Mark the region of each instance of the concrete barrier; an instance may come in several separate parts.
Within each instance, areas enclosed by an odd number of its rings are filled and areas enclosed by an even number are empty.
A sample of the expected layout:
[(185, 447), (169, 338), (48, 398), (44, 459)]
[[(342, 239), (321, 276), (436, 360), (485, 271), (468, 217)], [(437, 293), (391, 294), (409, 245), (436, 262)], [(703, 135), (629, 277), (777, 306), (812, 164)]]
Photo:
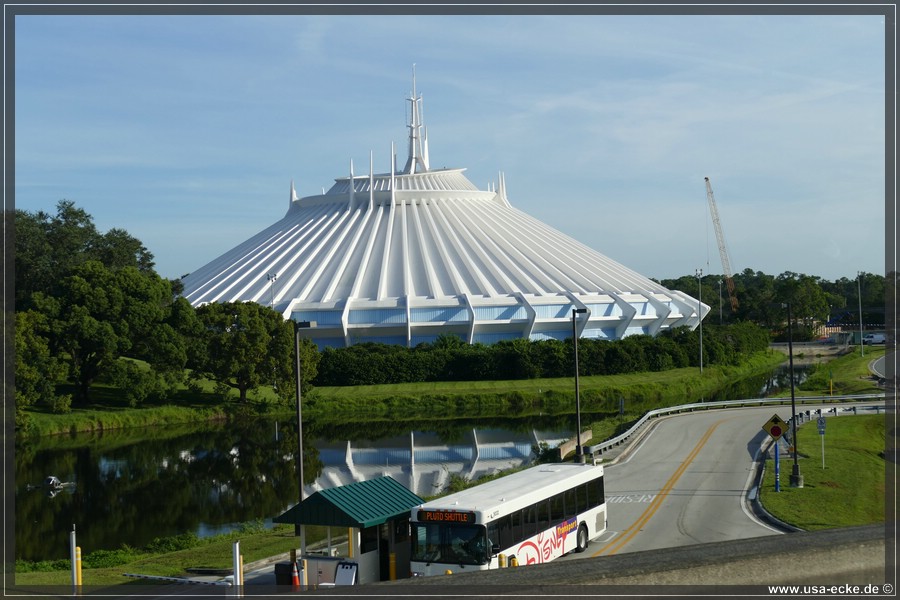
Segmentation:
[(490, 571), (458, 572), (451, 576), (426, 577), (390, 583), (409, 586), (421, 590), (421, 586), (446, 586), (456, 593), (460, 586), (468, 586), (490, 596), (492, 587), (497, 586), (498, 598), (502, 587), (507, 592), (526, 587), (531, 594), (556, 596), (560, 586), (598, 586), (598, 591), (619, 586), (677, 586), (680, 592), (687, 586), (698, 590), (708, 586), (753, 586), (762, 589), (771, 585), (824, 585), (841, 584), (864, 585), (885, 583), (885, 525), (876, 525), (796, 533), (571, 560), (559, 560), (546, 564)]

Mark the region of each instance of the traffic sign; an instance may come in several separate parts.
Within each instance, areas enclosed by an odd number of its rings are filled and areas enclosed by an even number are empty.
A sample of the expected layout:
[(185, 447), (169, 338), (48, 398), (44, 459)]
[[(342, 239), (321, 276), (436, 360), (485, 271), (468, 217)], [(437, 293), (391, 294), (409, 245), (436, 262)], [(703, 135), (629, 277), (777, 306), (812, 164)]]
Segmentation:
[(825, 434), (826, 424), (826, 419), (823, 417), (819, 417), (817, 420), (818, 432), (821, 436)]
[(780, 418), (776, 413), (762, 427), (770, 436), (777, 440), (783, 436), (788, 431), (787, 423)]

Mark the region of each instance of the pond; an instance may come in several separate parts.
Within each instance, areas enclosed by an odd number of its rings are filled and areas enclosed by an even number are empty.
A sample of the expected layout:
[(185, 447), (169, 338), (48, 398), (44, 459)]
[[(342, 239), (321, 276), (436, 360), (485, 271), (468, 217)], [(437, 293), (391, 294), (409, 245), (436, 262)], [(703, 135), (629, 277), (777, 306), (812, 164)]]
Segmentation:
[[(263, 419), (235, 423), (114, 431), (93, 435), (61, 436), (15, 449), (15, 538), (17, 559), (40, 560), (68, 557), (69, 534), (74, 524), (83, 552), (128, 546), (142, 547), (156, 538), (192, 532), (201, 537), (225, 532), (247, 522), (259, 520), (266, 524), (298, 501), (299, 493), (296, 466), (297, 439), (295, 422)], [(542, 441), (553, 447), (574, 433), (575, 415), (428, 422), (429, 430), (412, 430), (404, 423), (363, 423), (326, 426), (304, 421), (305, 493), (310, 494), (316, 490), (388, 474), (424, 498), (444, 491), (453, 474), (472, 479), (532, 461), (534, 448)], [(733, 385), (708, 400), (762, 397), (788, 385), (787, 368)], [(56, 491), (42, 484), (49, 475), (72, 485)], [(795, 381), (800, 384), (808, 370), (795, 368)], [(595, 415), (582, 413), (583, 422), (590, 422)]]
[[(296, 464), (297, 440), (295, 423), (262, 419), (238, 424), (203, 424), (189, 429), (160, 428), (110, 432), (100, 435), (67, 436), (32, 447), (16, 448), (15, 534), (17, 559), (40, 560), (68, 557), (69, 533), (75, 525), (79, 547), (86, 553), (99, 549), (143, 546), (157, 538), (193, 532), (202, 537), (227, 531), (244, 522), (260, 520), (266, 523), (297, 502), (299, 496)], [(451, 472), (474, 478), (532, 461), (534, 447), (543, 440), (554, 446), (568, 437), (573, 416), (514, 420), (504, 419), (502, 426), (486, 421), (444, 423), (440, 431), (409, 431), (409, 426), (384, 425), (379, 433), (373, 425), (323, 427), (304, 422), (305, 494), (321, 489), (388, 474), (423, 497), (440, 493), (449, 482)], [(48, 475), (75, 485), (56, 490), (43, 485)]]

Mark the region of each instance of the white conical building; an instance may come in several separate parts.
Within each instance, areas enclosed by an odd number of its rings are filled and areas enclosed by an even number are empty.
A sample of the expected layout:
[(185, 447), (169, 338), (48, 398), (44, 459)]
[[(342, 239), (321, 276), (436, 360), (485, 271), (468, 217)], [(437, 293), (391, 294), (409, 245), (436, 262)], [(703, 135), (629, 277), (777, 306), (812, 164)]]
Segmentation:
[(370, 341), (408, 345), (434, 341), (441, 334), (454, 334), (471, 343), (487, 343), (516, 338), (543, 339), (572, 337), (573, 309), (579, 309), (574, 326), (581, 337), (617, 339), (633, 334), (651, 334), (676, 326), (695, 327), (710, 308), (682, 292), (669, 290), (513, 207), (508, 200), (503, 173), (494, 189), (480, 190), (463, 175), (464, 169), (432, 169), (429, 162), (427, 136), (421, 117), (421, 96), (416, 96), (414, 76), (409, 129), (409, 157), (401, 171), (396, 168), (392, 146), (390, 173), (373, 174), (371, 153), (368, 175), (355, 175), (351, 160), (349, 176), (336, 179), (331, 189), (321, 195), (298, 198), (291, 181), (289, 209), (283, 218), (184, 278), (184, 296), (195, 306), (210, 302), (253, 301), (272, 306), (289, 319), (314, 323), (302, 333), (324, 348)]

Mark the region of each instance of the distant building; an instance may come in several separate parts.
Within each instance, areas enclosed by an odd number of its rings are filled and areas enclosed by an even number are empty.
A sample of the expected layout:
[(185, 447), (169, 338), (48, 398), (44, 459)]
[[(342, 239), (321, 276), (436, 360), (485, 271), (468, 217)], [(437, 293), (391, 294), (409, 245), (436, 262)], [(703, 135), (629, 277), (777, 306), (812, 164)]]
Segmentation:
[(402, 170), (392, 160), (390, 173), (374, 174), (371, 155), (368, 175), (354, 175), (352, 161), (349, 176), (335, 179), (335, 184), (324, 194), (298, 198), (291, 181), (289, 209), (283, 218), (184, 278), (184, 295), (195, 307), (209, 302), (252, 301), (272, 306), (289, 319), (314, 323), (312, 328), (300, 330), (321, 348), (347, 346), (365, 341), (413, 346), (435, 340), (440, 334), (453, 334), (472, 344), (514, 339), (564, 339), (572, 336), (573, 309), (585, 309), (575, 318), (578, 336), (612, 340), (635, 334), (654, 334), (676, 326), (696, 327), (710, 307), (679, 291), (669, 290), (513, 207), (507, 197), (504, 175), (490, 190), (480, 190), (463, 175), (464, 169), (431, 169), (428, 153), (427, 134), (421, 118), (421, 96), (416, 96), (414, 77), (410, 106), (408, 158)]

